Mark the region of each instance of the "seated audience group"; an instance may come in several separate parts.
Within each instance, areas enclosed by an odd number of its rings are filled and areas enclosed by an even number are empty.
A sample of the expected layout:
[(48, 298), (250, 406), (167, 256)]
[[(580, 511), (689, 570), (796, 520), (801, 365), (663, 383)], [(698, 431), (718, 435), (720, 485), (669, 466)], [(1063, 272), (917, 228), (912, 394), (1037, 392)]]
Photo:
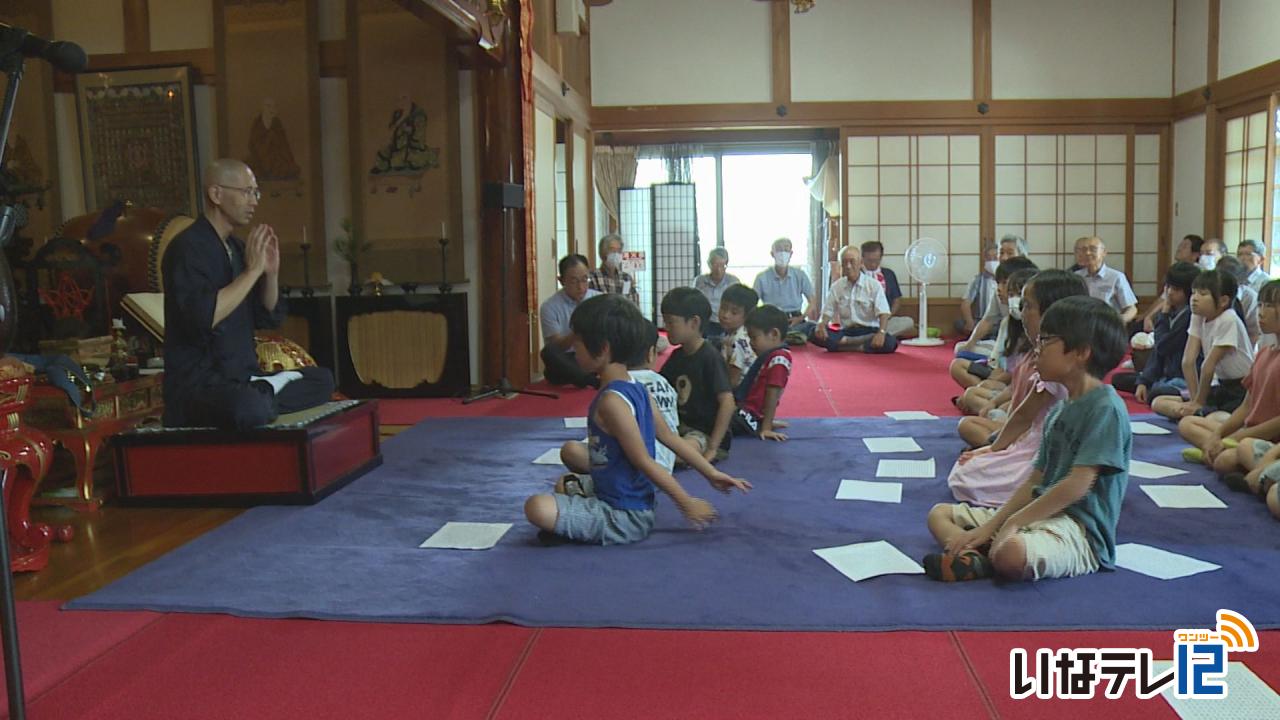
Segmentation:
[[(1162, 293), (1143, 317), (1126, 274), (1106, 265), (1107, 247), (1100, 237), (1082, 237), (1075, 243), (1075, 266), (1069, 270), (1038, 268), (1021, 236), (1009, 235), (983, 250), (981, 268), (968, 287), (956, 328), (969, 333), (956, 347), (950, 374), (961, 390), (954, 402), (965, 415), (957, 431), (970, 447), (949, 472), (948, 483), (959, 504), (935, 506), (927, 523), (943, 551), (925, 557), (926, 573), (947, 581), (999, 576), (1028, 579), (1072, 576), (1115, 567), (1114, 531), (1124, 490), (1132, 442), (1120, 391), (1178, 423), (1179, 434), (1191, 444), (1183, 458), (1213, 467), (1229, 488), (1259, 496), (1280, 519), (1280, 348), (1280, 285), (1262, 269), (1262, 246), (1248, 239), (1228, 256), (1221, 241), (1186, 235), (1164, 275)], [(895, 316), (902, 292), (894, 272), (881, 266), (884, 248), (875, 241), (839, 251), (840, 274), (818, 305), (808, 274), (790, 264), (793, 244), (783, 237), (772, 245), (773, 264), (748, 287), (727, 271), (730, 256), (719, 247), (706, 258), (709, 272), (661, 298), (662, 324), (676, 349), (659, 374), (652, 372), (653, 352), (631, 373), (648, 387), (673, 436), (702, 461), (717, 462), (728, 456), (734, 436), (787, 440), (777, 414), (793, 363), (788, 344), (811, 343), (832, 352), (893, 353), (900, 334), (916, 331), (909, 319)], [(597, 271), (580, 255), (570, 255), (559, 263), (562, 290), (543, 304), (544, 361), (550, 382), (598, 385), (574, 358), (573, 311), (600, 288), (627, 297), (635, 286), (608, 257)], [(1138, 366), (1115, 372), (1131, 343)], [(620, 254), (621, 238), (602, 240), (601, 253)], [(667, 452), (661, 465), (670, 466), (688, 454)]]

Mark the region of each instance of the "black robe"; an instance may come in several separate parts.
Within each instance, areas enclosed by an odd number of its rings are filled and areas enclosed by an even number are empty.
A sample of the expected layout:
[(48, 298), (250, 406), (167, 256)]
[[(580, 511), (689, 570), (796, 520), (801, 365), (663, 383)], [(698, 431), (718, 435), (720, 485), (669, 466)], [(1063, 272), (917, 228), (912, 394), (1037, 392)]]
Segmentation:
[(312, 406), (327, 399), (333, 388), (332, 374), (322, 368), (308, 368), (303, 380), (294, 380), (276, 397), (265, 382), (251, 382), (251, 376), (268, 374), (259, 369), (254, 338), (255, 329), (277, 327), (286, 315), (285, 301), (281, 297), (270, 312), (261, 300), (262, 279), (227, 317), (214, 328), (213, 321), (218, 291), (231, 283), (244, 267), (244, 243), (230, 235), (225, 246), (207, 218), (201, 217), (171, 241), (163, 257), (165, 333), (164, 424), (171, 427), (206, 426), (245, 428), (272, 422), (277, 414)]

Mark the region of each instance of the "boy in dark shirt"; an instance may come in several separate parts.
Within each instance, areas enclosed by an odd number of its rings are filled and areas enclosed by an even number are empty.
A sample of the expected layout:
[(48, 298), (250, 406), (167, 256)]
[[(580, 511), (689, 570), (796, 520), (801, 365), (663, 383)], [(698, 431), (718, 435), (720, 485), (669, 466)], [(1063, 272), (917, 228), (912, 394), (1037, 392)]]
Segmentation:
[(758, 356), (735, 391), (739, 405), (738, 412), (734, 415), (731, 426), (734, 435), (754, 435), (764, 439), (785, 441), (787, 436), (773, 429), (779, 426), (775, 418), (778, 405), (790, 375), (792, 364), (791, 354), (784, 341), (790, 324), (786, 313), (773, 305), (765, 305), (750, 311), (745, 323), (753, 349)]
[(1187, 387), (1183, 374), (1182, 364), (1191, 318), (1189, 299), (1192, 293), (1192, 285), (1200, 269), (1191, 263), (1179, 262), (1173, 264), (1166, 273), (1163, 298), (1159, 301), (1165, 308), (1155, 318), (1153, 348), (1141, 373), (1116, 373), (1112, 378), (1112, 385), (1119, 391), (1133, 392), (1137, 401), (1149, 404), (1162, 395), (1180, 395)]
[(660, 372), (677, 391), (681, 437), (696, 446), (705, 459), (712, 461), (724, 459), (730, 447), (729, 425), (735, 410), (735, 402), (724, 363), (719, 353), (703, 337), (703, 330), (710, 317), (710, 303), (700, 291), (689, 287), (680, 287), (672, 290), (662, 299), (661, 310), (670, 343), (682, 346), (672, 354)]

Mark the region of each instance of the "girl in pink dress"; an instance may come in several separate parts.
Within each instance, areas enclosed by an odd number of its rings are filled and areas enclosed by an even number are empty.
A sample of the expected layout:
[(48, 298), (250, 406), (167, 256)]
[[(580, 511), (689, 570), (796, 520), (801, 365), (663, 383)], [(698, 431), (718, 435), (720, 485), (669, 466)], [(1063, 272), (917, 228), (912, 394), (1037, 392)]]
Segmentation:
[[(1044, 421), (1050, 408), (1068, 395), (1066, 388), (1056, 383), (1042, 382), (1029, 357), (1024, 357), (1014, 374), (1011, 390), (1011, 407), (1016, 408), (990, 445), (962, 453), (948, 477), (948, 483), (956, 499), (973, 505), (997, 507), (1006, 502), (1017, 488), (1029, 477), (1040, 444)], [(1088, 294), (1088, 289), (1080, 275), (1059, 270), (1047, 270), (1038, 274), (1023, 287), (1020, 311), (1024, 337), (1028, 347), (1038, 335), (1042, 315), (1053, 303), (1065, 297)]]

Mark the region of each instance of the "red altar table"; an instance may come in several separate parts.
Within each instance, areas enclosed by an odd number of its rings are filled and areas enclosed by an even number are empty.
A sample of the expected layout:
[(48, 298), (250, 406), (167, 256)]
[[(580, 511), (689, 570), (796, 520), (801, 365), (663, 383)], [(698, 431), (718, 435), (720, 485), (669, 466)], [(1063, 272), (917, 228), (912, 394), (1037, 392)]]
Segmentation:
[(14, 571), (38, 571), (48, 564), (50, 542), (54, 539), (66, 541), (71, 539), (71, 527), (31, 522), (30, 508), (34, 493), (47, 472), (52, 458), (53, 444), (49, 437), (38, 429), (22, 426), (20, 413), (29, 404), (33, 378), (28, 376), (0, 381), (0, 431), (0, 472), (3, 476), (3, 489), (10, 544), (10, 568)]
[(138, 505), (209, 505), (308, 504), (316, 502), (382, 463), (377, 402), (344, 400), (279, 418), (273, 425), (241, 431), (206, 428), (143, 428), (120, 434), (113, 441), (120, 498), (123, 503)]
[(80, 412), (61, 389), (45, 384), (32, 385), (30, 404), (23, 413), (23, 420), (29, 425), (40, 429), (71, 454), (75, 464), (75, 497), (67, 501), (49, 501), (86, 510), (95, 510), (102, 505), (102, 498), (94, 489), (94, 465), (99, 452), (111, 436), (130, 429), (148, 418), (159, 418), (163, 411), (162, 374), (153, 374), (121, 382), (99, 382), (82, 400), (89, 410), (88, 414)]

